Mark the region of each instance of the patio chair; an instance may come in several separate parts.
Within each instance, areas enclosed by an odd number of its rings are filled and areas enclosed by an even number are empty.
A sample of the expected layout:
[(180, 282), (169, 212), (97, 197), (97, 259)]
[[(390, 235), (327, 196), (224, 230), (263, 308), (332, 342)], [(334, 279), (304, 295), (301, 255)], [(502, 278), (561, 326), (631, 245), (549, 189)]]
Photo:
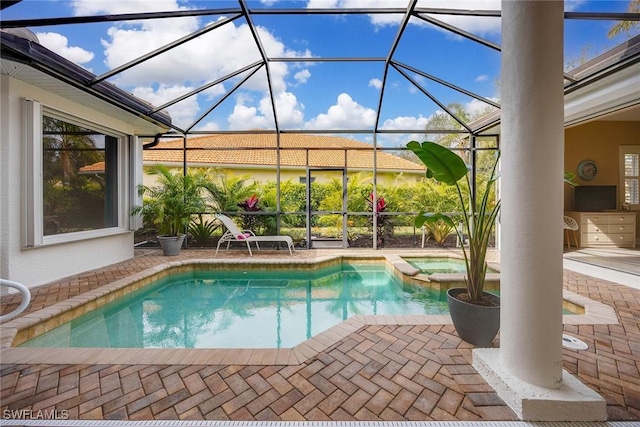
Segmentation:
[(564, 216), (564, 225), (563, 227), (565, 231), (568, 249), (571, 249), (570, 238), (569, 231), (571, 230), (577, 248), (579, 249), (579, 245), (577, 239), (576, 232), (579, 228), (577, 221), (573, 218), (568, 216)]
[(233, 220), (227, 216), (222, 214), (214, 214), (214, 217), (223, 223), (227, 230), (222, 236), (218, 242), (215, 255), (217, 256), (221, 243), (227, 243), (227, 248), (228, 250), (231, 242), (242, 242), (246, 244), (251, 257), (253, 255), (250, 244), (251, 242), (255, 242), (257, 249), (260, 251), (259, 242), (286, 242), (291, 256), (294, 249), (295, 251), (292, 238), (289, 236), (280, 235), (268, 236), (256, 236), (254, 232), (250, 230), (240, 230)]

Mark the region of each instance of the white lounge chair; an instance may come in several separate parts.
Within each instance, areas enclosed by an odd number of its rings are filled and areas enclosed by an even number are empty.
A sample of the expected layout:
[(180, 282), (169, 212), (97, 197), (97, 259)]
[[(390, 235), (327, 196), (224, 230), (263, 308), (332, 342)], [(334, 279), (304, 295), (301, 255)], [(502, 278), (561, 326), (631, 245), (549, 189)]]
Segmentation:
[(255, 242), (257, 249), (260, 250), (258, 242), (286, 242), (291, 256), (294, 249), (295, 251), (292, 238), (289, 236), (280, 235), (270, 236), (256, 236), (254, 232), (250, 230), (240, 230), (233, 220), (227, 216), (222, 214), (214, 214), (215, 218), (221, 221), (227, 229), (218, 242), (215, 255), (217, 256), (218, 251), (221, 244), (227, 242), (227, 250), (231, 242), (245, 242), (251, 257), (252, 255), (252, 251), (250, 246), (250, 242)]

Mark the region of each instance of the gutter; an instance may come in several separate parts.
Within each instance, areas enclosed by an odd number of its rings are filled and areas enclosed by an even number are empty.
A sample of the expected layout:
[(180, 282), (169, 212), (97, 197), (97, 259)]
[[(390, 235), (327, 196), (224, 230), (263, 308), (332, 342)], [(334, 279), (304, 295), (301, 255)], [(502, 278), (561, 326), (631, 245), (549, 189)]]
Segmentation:
[(152, 112), (154, 107), (150, 104), (110, 83), (104, 81), (91, 85), (96, 76), (87, 70), (47, 49), (40, 44), (4, 31), (0, 31), (1, 48), (0, 55), (3, 59), (10, 60), (21, 63), (40, 71), (121, 109), (163, 128), (173, 128), (170, 116), (164, 112)]

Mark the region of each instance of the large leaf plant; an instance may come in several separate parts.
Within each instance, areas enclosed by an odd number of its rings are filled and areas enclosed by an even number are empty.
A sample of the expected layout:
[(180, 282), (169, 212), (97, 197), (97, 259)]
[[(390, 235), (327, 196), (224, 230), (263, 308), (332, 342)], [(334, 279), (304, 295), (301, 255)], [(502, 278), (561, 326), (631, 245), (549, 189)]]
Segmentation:
[(467, 234), (468, 248), (463, 244), (462, 248), (466, 269), (466, 286), (470, 302), (480, 304), (485, 300), (483, 293), (487, 269), (486, 254), (489, 243), (500, 209), (500, 201), (491, 202), (491, 193), (497, 178), (497, 167), (499, 154), (496, 150), (496, 157), (489, 180), (486, 184), (483, 194), (470, 201), (466, 198), (461, 182), (466, 177), (466, 184), (469, 189), (469, 168), (461, 157), (449, 149), (430, 141), (421, 142), (412, 141), (407, 144), (407, 148), (415, 153), (427, 168), (427, 178), (431, 178), (448, 185), (455, 187), (463, 218), (463, 229), (456, 227), (451, 217), (444, 213), (422, 212), (415, 218), (415, 226), (419, 228), (426, 223), (435, 223), (442, 221), (455, 229), (461, 242), (465, 242), (464, 234)]

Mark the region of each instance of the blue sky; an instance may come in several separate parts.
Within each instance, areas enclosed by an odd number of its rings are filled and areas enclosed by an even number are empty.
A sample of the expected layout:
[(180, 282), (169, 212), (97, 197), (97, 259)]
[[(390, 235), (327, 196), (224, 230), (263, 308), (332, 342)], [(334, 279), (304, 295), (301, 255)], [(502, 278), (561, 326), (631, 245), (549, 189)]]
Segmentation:
[[(323, 63), (298, 62), (294, 63), (271, 63), (270, 70), (280, 129), (373, 129), (384, 69), (381, 62)], [(259, 56), (245, 20), (238, 19), (114, 77), (110, 81), (155, 105), (159, 105), (258, 60)], [(397, 32), (400, 15), (254, 16), (261, 40), (269, 56), (298, 58), (321, 57), (386, 57)], [(43, 45), (98, 75), (224, 17), (207, 17), (99, 24), (85, 24), (32, 28)], [(493, 100), (499, 100), (500, 54), (494, 50), (446, 32), (419, 20), (412, 20), (394, 56), (396, 60)], [(238, 8), (238, 1), (120, 0), (26, 0), (1, 12), (2, 20), (206, 8)], [(265, 74), (262, 70), (192, 128), (198, 130), (242, 130), (274, 127)], [(441, 109), (393, 69), (388, 76), (379, 127), (385, 129), (423, 129), (430, 117)], [(613, 23), (609, 21), (571, 21), (565, 24), (565, 59), (576, 60), (586, 48), (591, 57), (623, 42), (626, 37), (607, 38), (607, 33)], [(229, 92), (238, 78), (218, 85), (168, 108), (175, 124), (187, 128), (222, 96)], [(408, 0), (316, 0), (294, 1), (262, 0), (249, 2), (249, 7), (264, 8), (353, 8), (365, 6), (406, 8)], [(500, 21), (495, 18), (449, 16), (434, 16), (490, 41), (500, 44)], [(460, 102), (471, 115), (485, 108), (486, 104), (409, 72), (410, 76), (444, 103)], [(434, 7), (495, 10), (500, 8), (500, 0), (418, 0), (418, 7)], [(626, 1), (566, 1), (564, 9), (574, 11), (624, 12), (630, 2)], [(408, 135), (380, 135), (379, 142), (387, 146), (404, 145)], [(370, 133), (357, 139), (371, 140)]]

